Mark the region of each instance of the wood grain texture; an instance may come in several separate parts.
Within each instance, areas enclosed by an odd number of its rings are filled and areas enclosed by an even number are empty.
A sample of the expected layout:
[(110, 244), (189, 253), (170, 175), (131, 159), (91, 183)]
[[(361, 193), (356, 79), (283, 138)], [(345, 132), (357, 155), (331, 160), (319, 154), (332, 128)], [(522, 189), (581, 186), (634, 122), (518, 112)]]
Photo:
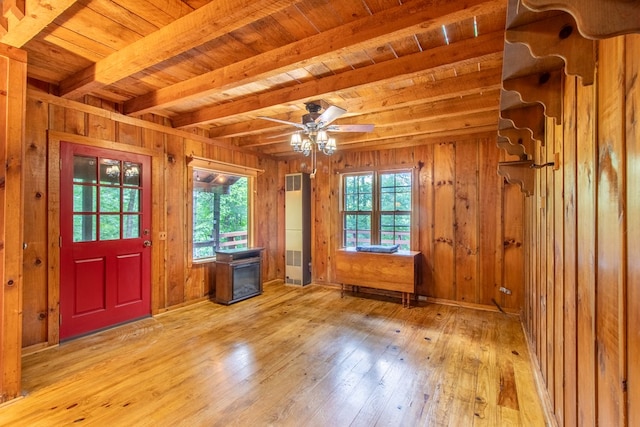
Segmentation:
[(596, 404), (597, 400), (596, 387), (595, 312), (596, 302), (596, 220), (597, 186), (595, 178), (597, 172), (595, 127), (598, 120), (593, 116), (596, 103), (595, 88), (578, 86), (576, 101), (578, 108), (577, 138), (578, 142), (577, 160), (578, 164), (577, 175), (577, 207), (580, 219), (577, 224), (577, 261), (578, 265), (577, 278), (578, 285), (577, 294), (578, 305), (577, 322), (577, 365), (580, 369), (578, 377), (578, 423), (582, 425), (596, 425)]
[(0, 403), (16, 398), (21, 393), (22, 304), (23, 283), (23, 251), (25, 222), (22, 214), (24, 210), (25, 151), (26, 89), (26, 58), (22, 51), (0, 44), (0, 119), (11, 126), (0, 126), (0, 162), (3, 166), (0, 172), (0, 331)]
[(526, 343), (516, 316), (431, 304), (405, 309), (383, 298), (341, 298), (338, 290), (314, 285), (302, 289), (281, 285), (266, 286), (264, 294), (229, 307), (206, 302), (75, 340), (53, 349), (24, 357), (24, 387), (29, 396), (0, 409), (0, 416), (7, 424), (62, 425), (77, 422), (106, 425), (151, 423), (160, 427), (179, 424), (298, 425), (459, 425), (542, 425), (546, 422), (535, 389)]
[(451, 143), (442, 143), (434, 146), (434, 244), (433, 256), (434, 260), (434, 296), (445, 299), (454, 300), (456, 295), (454, 241), (455, 237), (454, 231), (455, 217), (455, 189), (454, 185), (455, 171), (455, 160), (456, 146)]
[(414, 294), (418, 278), (417, 271), (420, 261), (420, 253), (415, 251), (400, 251), (391, 254), (363, 252), (358, 252), (351, 248), (346, 248), (335, 251), (335, 259), (336, 281), (342, 284), (368, 287), (405, 293)]
[(478, 256), (479, 252), (478, 241), (478, 160), (479, 152), (476, 141), (472, 141), (457, 144), (455, 163), (455, 243), (454, 247), (455, 253), (455, 266), (456, 300), (461, 301), (478, 302), (480, 287), (478, 281)]
[[(627, 333), (627, 372), (628, 420), (629, 425), (640, 425), (640, 327), (640, 311), (637, 307), (640, 296), (640, 264), (637, 260), (637, 256), (640, 252), (640, 223), (628, 215), (627, 220), (627, 284), (626, 311), (628, 316), (626, 321)], [(626, 84), (625, 91), (627, 95), (626, 102), (626, 119), (627, 173), (627, 184), (626, 191), (627, 207), (630, 213), (640, 212), (640, 186), (636, 185), (640, 180), (640, 127), (637, 120), (637, 113), (640, 109), (640, 88), (638, 79), (640, 74), (640, 58), (637, 54), (640, 50), (640, 39), (638, 35), (626, 37)]]
[[(564, 290), (564, 271), (565, 267), (564, 258), (565, 225), (564, 218), (564, 175), (560, 168), (556, 170), (555, 165), (550, 169), (553, 176), (553, 222), (554, 226), (553, 235), (553, 293), (552, 297), (554, 301), (553, 308), (553, 335), (554, 391), (553, 399), (556, 416), (560, 425), (564, 425), (564, 388), (565, 384), (564, 365), (565, 355), (564, 342), (564, 331), (565, 327), (564, 316), (565, 309)], [(550, 159), (560, 165), (564, 163), (563, 150), (564, 140), (563, 123), (548, 119), (548, 125), (554, 128), (554, 139), (548, 143), (551, 152)], [(562, 93), (554, 94), (562, 103)]]
[(47, 141), (46, 130), (47, 108), (46, 104), (27, 99), (26, 114), (30, 117), (37, 117), (25, 131), (26, 148), (25, 153), (25, 174), (31, 184), (29, 193), (25, 192), (24, 212), (25, 223), (30, 225), (24, 229), (24, 241), (27, 246), (24, 252), (23, 269), (24, 280), (28, 285), (23, 288), (23, 346), (26, 347), (48, 341), (48, 334), (47, 321), (49, 309), (47, 289), (48, 252), (47, 241)]
[(502, 224), (503, 213), (501, 209), (497, 211), (496, 206), (502, 206), (501, 192), (503, 191), (504, 181), (497, 173), (499, 157), (495, 155), (495, 147), (492, 140), (484, 140), (479, 145), (479, 205), (478, 211), (480, 216), (479, 227), (479, 241), (480, 245), (479, 266), (479, 278), (478, 282), (480, 286), (478, 304), (492, 305), (492, 300), (498, 296), (499, 288), (502, 284), (503, 247)]
[(557, 126), (547, 120), (547, 144), (538, 155), (539, 160), (550, 160), (550, 153), (558, 153), (562, 172), (538, 172), (537, 185), (545, 196), (527, 205), (528, 260), (524, 263), (536, 272), (527, 274), (525, 289), (532, 289), (524, 304), (531, 314), (524, 317), (527, 334), (536, 355), (544, 385), (559, 425), (637, 425), (636, 393), (631, 391), (632, 378), (637, 378), (637, 297), (636, 280), (637, 237), (638, 193), (633, 182), (637, 181), (637, 103), (638, 97), (637, 70), (638, 36), (625, 36), (598, 42), (599, 66), (594, 87), (584, 87), (579, 79), (566, 79), (563, 93), (565, 116), (562, 124)]
[(624, 38), (618, 38), (600, 42), (600, 59), (609, 65), (600, 70), (598, 90), (598, 165), (597, 241), (598, 265), (596, 279), (598, 284), (596, 294), (596, 328), (598, 419), (600, 424), (624, 425), (626, 404), (623, 387), (625, 355), (624, 349), (625, 341), (623, 328), (625, 308), (623, 303), (626, 287), (626, 279), (624, 271), (626, 249), (624, 245), (625, 206), (624, 99), (624, 62), (620, 60), (624, 57)]
[(564, 227), (564, 260), (563, 264), (564, 302), (564, 365), (562, 369), (564, 373), (564, 419), (563, 424), (569, 426), (578, 425), (577, 410), (577, 384), (578, 380), (577, 371), (577, 286), (577, 220), (577, 107), (577, 79), (569, 77), (565, 79), (564, 99), (565, 123), (563, 133), (563, 143), (561, 147), (563, 154), (562, 169), (563, 173), (564, 209), (563, 221)]

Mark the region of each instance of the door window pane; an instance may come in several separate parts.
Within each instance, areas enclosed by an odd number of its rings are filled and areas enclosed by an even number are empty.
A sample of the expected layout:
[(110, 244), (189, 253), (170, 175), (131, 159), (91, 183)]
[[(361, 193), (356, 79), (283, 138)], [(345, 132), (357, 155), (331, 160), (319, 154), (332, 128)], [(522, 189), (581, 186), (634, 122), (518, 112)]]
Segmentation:
[(123, 215), (123, 239), (132, 238), (136, 238), (140, 237), (140, 215)]
[(123, 164), (124, 175), (123, 180), (123, 184), (126, 186), (140, 186), (140, 177), (142, 169), (142, 165), (138, 163), (128, 162), (124, 161)]
[(96, 215), (87, 215), (73, 214), (73, 241), (77, 242), (96, 241)]
[(118, 187), (111, 187), (101, 186), (100, 189), (100, 212), (120, 212), (120, 197), (121, 189)]
[(97, 183), (97, 157), (74, 156), (74, 182), (85, 183)]
[(120, 214), (111, 215), (101, 214), (100, 217), (100, 240), (116, 240), (120, 239)]
[(73, 184), (73, 212), (96, 212), (97, 204), (97, 187), (90, 185), (83, 185)]
[(111, 159), (101, 159), (100, 164), (100, 184), (115, 184), (120, 184), (121, 162), (120, 161)]
[(140, 208), (139, 204), (140, 198), (140, 190), (138, 189), (124, 188), (123, 191), (124, 195), (123, 202), (123, 212), (139, 212)]

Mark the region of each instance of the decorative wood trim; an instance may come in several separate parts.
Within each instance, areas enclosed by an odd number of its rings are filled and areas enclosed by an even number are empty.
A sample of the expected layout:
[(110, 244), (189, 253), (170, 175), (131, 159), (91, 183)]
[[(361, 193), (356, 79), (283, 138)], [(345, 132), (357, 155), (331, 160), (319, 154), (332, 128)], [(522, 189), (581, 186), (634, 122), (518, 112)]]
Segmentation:
[(518, 184), (523, 192), (526, 196), (530, 196), (534, 195), (535, 173), (532, 168), (533, 164), (533, 160), (523, 160), (525, 161), (505, 162), (500, 162), (498, 166), (498, 174), (506, 178), (509, 183), (514, 184)]
[(522, 160), (528, 159), (528, 156), (523, 145), (521, 144), (512, 144), (508, 138), (504, 137), (499, 137), (497, 143), (498, 148), (504, 149), (508, 154), (512, 155), (517, 156)]
[(52, 130), (48, 130), (47, 134), (50, 141), (65, 141), (85, 145), (113, 150), (122, 151), (150, 156), (157, 156), (159, 152), (142, 147), (119, 143), (114, 141), (101, 139), (97, 138), (89, 137)]
[(544, 145), (544, 141), (545, 117), (543, 113), (544, 109), (542, 105), (537, 103), (535, 104), (523, 105), (522, 107), (509, 109), (501, 111), (501, 118), (510, 121), (513, 125), (513, 127), (520, 129), (527, 129), (530, 131), (533, 138), (539, 141)]
[(555, 118), (558, 123), (562, 121), (562, 74), (561, 70), (554, 70), (528, 75), (523, 77), (508, 79), (503, 81), (503, 87), (507, 90), (517, 91), (524, 102), (539, 102), (544, 108), (544, 112), (546, 116)]
[(245, 166), (209, 159), (191, 155), (186, 157), (186, 165), (190, 167), (217, 170), (233, 173), (243, 172), (254, 177), (265, 172), (265, 170)]
[(541, 58), (548, 56), (555, 56), (561, 58), (565, 64), (565, 71), (567, 75), (576, 75), (581, 77), (583, 85), (590, 85), (594, 83), (595, 63), (595, 44), (593, 40), (586, 39), (577, 31), (575, 21), (571, 15), (564, 13), (554, 17), (507, 29), (505, 37), (509, 43), (521, 43), (527, 46), (534, 57)]
[(640, 32), (640, 2), (625, 0), (521, 0), (525, 6), (535, 11), (562, 10), (571, 14), (575, 19), (581, 33), (591, 39), (599, 39), (608, 38), (619, 35)]
[[(524, 160), (532, 157), (535, 152), (535, 145), (536, 141), (532, 138), (531, 132), (527, 129), (519, 129), (508, 126), (502, 127), (498, 131), (498, 136), (506, 139), (508, 144), (514, 147), (519, 147), (517, 148), (510, 148), (515, 152), (506, 151), (517, 156), (520, 151), (527, 157), (520, 157)], [(502, 147), (500, 143), (505, 143), (505, 141), (500, 141), (500, 137), (499, 139), (499, 146), (506, 149), (511, 147)], [(511, 123), (507, 121), (501, 121), (501, 123)]]

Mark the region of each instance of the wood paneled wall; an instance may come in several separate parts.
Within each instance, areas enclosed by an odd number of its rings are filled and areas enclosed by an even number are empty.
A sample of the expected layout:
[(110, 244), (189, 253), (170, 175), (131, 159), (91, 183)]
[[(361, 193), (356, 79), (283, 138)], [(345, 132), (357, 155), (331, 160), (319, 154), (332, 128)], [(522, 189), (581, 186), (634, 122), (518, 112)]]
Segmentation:
[[(31, 87), (28, 93), (26, 109), (25, 202), (25, 241), (28, 247), (24, 254), (23, 329), (23, 347), (34, 349), (58, 343), (58, 304), (56, 288), (59, 275), (58, 261), (55, 257), (59, 224), (47, 219), (56, 208), (58, 189), (51, 182), (47, 165), (57, 153), (49, 151), (50, 140), (67, 141), (126, 151), (137, 151), (150, 155), (152, 159), (152, 312), (157, 313), (205, 298), (214, 290), (215, 264), (194, 264), (190, 262), (191, 241), (190, 234), (191, 209), (189, 192), (191, 175), (186, 164), (186, 156), (193, 155), (265, 170), (257, 179), (256, 212), (277, 212), (277, 161), (228, 148), (205, 137), (165, 128), (165, 118), (149, 116), (139, 120), (117, 114), (115, 104), (89, 97), (82, 103), (57, 98), (36, 87)], [(275, 260), (277, 249), (276, 226), (268, 217), (260, 216), (256, 225), (256, 245), (266, 247), (263, 270), (264, 280), (272, 280), (278, 277)], [(160, 232), (166, 232), (166, 239), (160, 238)]]
[(524, 325), (535, 354), (551, 405), (559, 424), (568, 426), (583, 425), (631, 426), (640, 425), (640, 128), (638, 118), (640, 107), (640, 34), (598, 41), (598, 64), (596, 84), (585, 87), (579, 79), (567, 76), (564, 86), (564, 119), (559, 125), (547, 118), (547, 143), (537, 152), (537, 163), (552, 161), (556, 152), (560, 159), (560, 168), (554, 171), (550, 167), (537, 173), (535, 195), (526, 199), (526, 275)]
[[(519, 312), (523, 306), (524, 273), (523, 220), (524, 198), (517, 186), (505, 183), (497, 173), (497, 166), (501, 153), (497, 148), (494, 135), (483, 138), (432, 143), (374, 151), (339, 151), (330, 158), (318, 155), (318, 171), (312, 183), (312, 242), (312, 274), (314, 282), (335, 283), (333, 256), (335, 249), (341, 245), (341, 228), (339, 210), (340, 173), (354, 169), (373, 168), (414, 167), (418, 169), (417, 213), (418, 239), (413, 249), (422, 251), (421, 279), (418, 294), (436, 300), (497, 309), (496, 304), (508, 311)], [(310, 159), (302, 158), (280, 163), (280, 180), (283, 187), (284, 174), (306, 170), (303, 164)], [(501, 286), (510, 289), (510, 295), (500, 292)], [(281, 258), (279, 268), (284, 268), (284, 262)], [(284, 248), (280, 248), (279, 254), (284, 254)]]
[(24, 134), (27, 57), (25, 52), (0, 44), (0, 166), (0, 243), (0, 403), (16, 398), (21, 392), (21, 372), (22, 292), (24, 281), (22, 269), (23, 257), (23, 185), (25, 176), (24, 153)]

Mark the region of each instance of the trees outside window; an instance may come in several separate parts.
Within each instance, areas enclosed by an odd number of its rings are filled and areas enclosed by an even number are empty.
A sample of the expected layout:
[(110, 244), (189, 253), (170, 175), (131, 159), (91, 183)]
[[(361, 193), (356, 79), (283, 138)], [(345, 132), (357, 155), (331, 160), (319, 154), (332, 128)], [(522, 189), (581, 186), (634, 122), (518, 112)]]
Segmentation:
[(355, 247), (360, 245), (377, 244), (388, 245), (399, 244), (401, 249), (410, 251), (411, 243), (412, 180), (412, 173), (409, 169), (401, 171), (376, 171), (347, 174), (343, 175), (342, 185), (343, 243), (344, 247)]
[(250, 177), (209, 170), (193, 168), (193, 260), (200, 260), (214, 257), (217, 250), (225, 250), (247, 248), (249, 240), (250, 204), (249, 189)]

